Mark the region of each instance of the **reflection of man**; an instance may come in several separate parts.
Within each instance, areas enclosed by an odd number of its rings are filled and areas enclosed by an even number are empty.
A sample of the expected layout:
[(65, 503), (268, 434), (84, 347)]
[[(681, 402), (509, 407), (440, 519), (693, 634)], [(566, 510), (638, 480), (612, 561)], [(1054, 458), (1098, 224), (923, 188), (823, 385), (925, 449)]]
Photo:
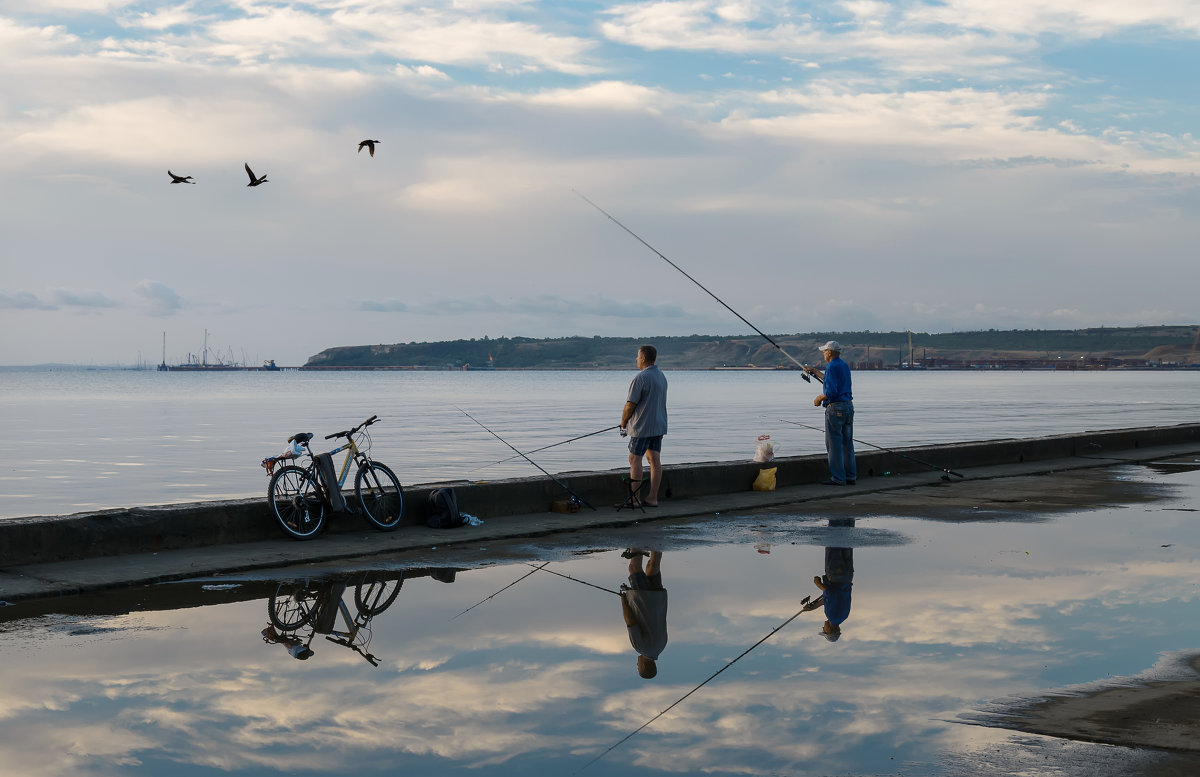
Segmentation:
[[(660, 567), (662, 552), (631, 549), (622, 553), (623, 557), (629, 558), (628, 583), (621, 586), (621, 597), (622, 609), (631, 644), (638, 653), (638, 674), (645, 679), (651, 679), (657, 675), (656, 661), (667, 644), (668, 638), (666, 627), (667, 591), (663, 588)], [(642, 556), (649, 556), (643, 572)]]
[(850, 367), (840, 358), (841, 346), (837, 341), (831, 340), (820, 347), (827, 365), (823, 373), (815, 368), (805, 367), (806, 372), (818, 376), (823, 382), (823, 393), (814, 399), (814, 406), (825, 406), (825, 438), (830, 476), (820, 483), (827, 485), (854, 485), (857, 477), (853, 435), (854, 409), (852, 399)]
[[(841, 624), (849, 617), (851, 606), (851, 596), (854, 573), (853, 558), (853, 549), (848, 547), (827, 547), (825, 549), (825, 575), (813, 578), (815, 584), (823, 593), (810, 604), (810, 608), (823, 604), (826, 618), (821, 631), (829, 641), (837, 641), (841, 635)], [(854, 526), (853, 519), (839, 521), (831, 520), (830, 526)]]
[(642, 458), (646, 458), (650, 473), (650, 482), (641, 495), (641, 503), (648, 507), (657, 507), (658, 493), (662, 478), (661, 458), (662, 438), (667, 433), (667, 413), (666, 406), (667, 380), (656, 365), (657, 349), (650, 345), (642, 345), (637, 352), (637, 365), (640, 371), (631, 382), (619, 425), (622, 431), (629, 434), (629, 448), (630, 481), (635, 485), (641, 482), (643, 475)]

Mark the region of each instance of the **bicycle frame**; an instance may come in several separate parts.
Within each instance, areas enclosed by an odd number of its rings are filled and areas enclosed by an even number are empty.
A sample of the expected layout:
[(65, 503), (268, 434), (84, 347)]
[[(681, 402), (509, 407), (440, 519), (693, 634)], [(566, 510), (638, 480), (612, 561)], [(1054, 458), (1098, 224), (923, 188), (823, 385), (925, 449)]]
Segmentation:
[(347, 451), (347, 454), (343, 462), (338, 476), (337, 483), (339, 488), (343, 488), (351, 469), (351, 461), (361, 464), (358, 460), (360, 452), (352, 438), (347, 443), (328, 452), (331, 456), (335, 456), (343, 451)]

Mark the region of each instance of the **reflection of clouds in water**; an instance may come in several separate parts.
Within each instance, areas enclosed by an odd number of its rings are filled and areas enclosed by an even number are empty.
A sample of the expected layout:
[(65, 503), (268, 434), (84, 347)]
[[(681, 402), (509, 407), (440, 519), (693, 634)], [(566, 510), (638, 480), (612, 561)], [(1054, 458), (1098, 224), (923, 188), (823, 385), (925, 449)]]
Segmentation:
[[(408, 580), (396, 604), (372, 623), (379, 668), (317, 637), (313, 659), (299, 663), (257, 636), (265, 621), (264, 601), (117, 617), (54, 621), (54, 639), (37, 639), (37, 650), (10, 650), (30, 636), (0, 633), (0, 648), (9, 660), (0, 694), (0, 755), (7, 767), (35, 777), (72, 772), (87, 757), (90, 771), (116, 773), (148, 752), (219, 769), (337, 770), (352, 756), (361, 771), (393, 769), (407, 758), (426, 766), (440, 759), (480, 768), (531, 756), (580, 765), (640, 726), (792, 615), (822, 566), (822, 548), (777, 546), (769, 558), (755, 555), (750, 573), (724, 547), (666, 554), (664, 577), (672, 596), (668, 623), (672, 637), (656, 681), (640, 682), (614, 598), (553, 577), (534, 578), (451, 624), (450, 616), (520, 576), (519, 566), (462, 574), (455, 586)], [(1046, 666), (1070, 662), (1102, 638), (1129, 634), (1126, 622), (1089, 617), (1089, 611), (1188, 600), (1194, 573), (1186, 562), (1163, 560), (1147, 549), (1147, 561), (1077, 561), (1061, 549), (1073, 535), (1035, 526), (1041, 541), (1033, 557), (1010, 558), (972, 544), (991, 533), (1021, 535), (1031, 528), (1013, 525), (972, 532), (935, 526), (918, 559), (897, 548), (856, 551), (855, 606), (840, 643), (819, 638), (820, 612), (806, 613), (607, 758), (683, 774), (708, 770), (753, 773), (862, 763), (867, 751), (926, 758), (940, 749), (966, 749), (996, 734), (942, 722), (988, 698), (1037, 690)], [(565, 571), (598, 584), (621, 578), (625, 564), (608, 561), (578, 561)]]

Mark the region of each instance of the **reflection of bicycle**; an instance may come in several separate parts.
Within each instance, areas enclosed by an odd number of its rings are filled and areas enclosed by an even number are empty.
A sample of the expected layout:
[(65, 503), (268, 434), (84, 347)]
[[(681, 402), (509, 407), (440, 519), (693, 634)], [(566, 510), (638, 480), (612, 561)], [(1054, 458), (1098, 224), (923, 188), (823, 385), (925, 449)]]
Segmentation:
[[(318, 458), (312, 453), (309, 443), (313, 436), (310, 432), (294, 435), (290, 440), (300, 443), (310, 460), (307, 466), (287, 465), (274, 472), (269, 483), (268, 497), (273, 513), (286, 533), (298, 539), (309, 539), (319, 533), (324, 526), (327, 509), (331, 512), (341, 499), (340, 491), (347, 479), (352, 461), (358, 465), (353, 484), (357, 507), (351, 512), (358, 512), (375, 527), (382, 530), (393, 530), (399, 526), (403, 510), (403, 492), (396, 475), (387, 467), (369, 457), (370, 437), (365, 428), (379, 420), (376, 415), (351, 429), (326, 436), (325, 440), (344, 437), (348, 442), (328, 453), (329, 457), (347, 451), (335, 484), (326, 484), (318, 473)], [(361, 449), (354, 437), (360, 433), (363, 444)]]
[[(292, 656), (302, 660), (312, 656), (311, 643), (317, 633), (325, 634), (327, 640), (354, 650), (374, 666), (378, 666), (378, 659), (367, 651), (371, 638), (370, 621), (376, 615), (387, 609), (396, 600), (403, 581), (401, 576), (386, 580), (367, 574), (355, 584), (353, 597), (356, 611), (353, 617), (343, 599), (349, 581), (317, 583), (280, 583), (268, 599), (268, 614), (272, 625), (263, 631), (264, 641), (284, 644)], [(294, 632), (306, 627), (312, 628), (306, 639), (299, 638)], [(346, 626), (344, 631), (335, 628), (339, 615)]]

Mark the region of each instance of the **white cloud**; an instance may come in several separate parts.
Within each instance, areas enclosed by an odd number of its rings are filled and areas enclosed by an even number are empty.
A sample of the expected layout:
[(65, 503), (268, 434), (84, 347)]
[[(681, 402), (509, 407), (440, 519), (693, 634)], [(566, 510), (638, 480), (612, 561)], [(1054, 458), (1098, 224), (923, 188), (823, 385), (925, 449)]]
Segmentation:
[(151, 314), (156, 315), (171, 315), (183, 307), (182, 298), (175, 291), (164, 284), (153, 280), (143, 280), (135, 287), (135, 291), (146, 300)]
[(101, 292), (93, 291), (78, 292), (64, 289), (56, 289), (54, 293), (54, 299), (60, 305), (68, 307), (85, 307), (102, 308), (117, 307), (118, 303)]
[(618, 81), (601, 81), (576, 88), (547, 90), (527, 95), (511, 95), (506, 98), (523, 101), (533, 105), (552, 105), (572, 109), (597, 110), (645, 110), (656, 111), (668, 104), (679, 102), (676, 98), (659, 89)]
[(21, 310), (56, 310), (57, 306), (43, 301), (34, 294), (27, 292), (17, 292), (12, 294), (0, 293), (0, 309)]

